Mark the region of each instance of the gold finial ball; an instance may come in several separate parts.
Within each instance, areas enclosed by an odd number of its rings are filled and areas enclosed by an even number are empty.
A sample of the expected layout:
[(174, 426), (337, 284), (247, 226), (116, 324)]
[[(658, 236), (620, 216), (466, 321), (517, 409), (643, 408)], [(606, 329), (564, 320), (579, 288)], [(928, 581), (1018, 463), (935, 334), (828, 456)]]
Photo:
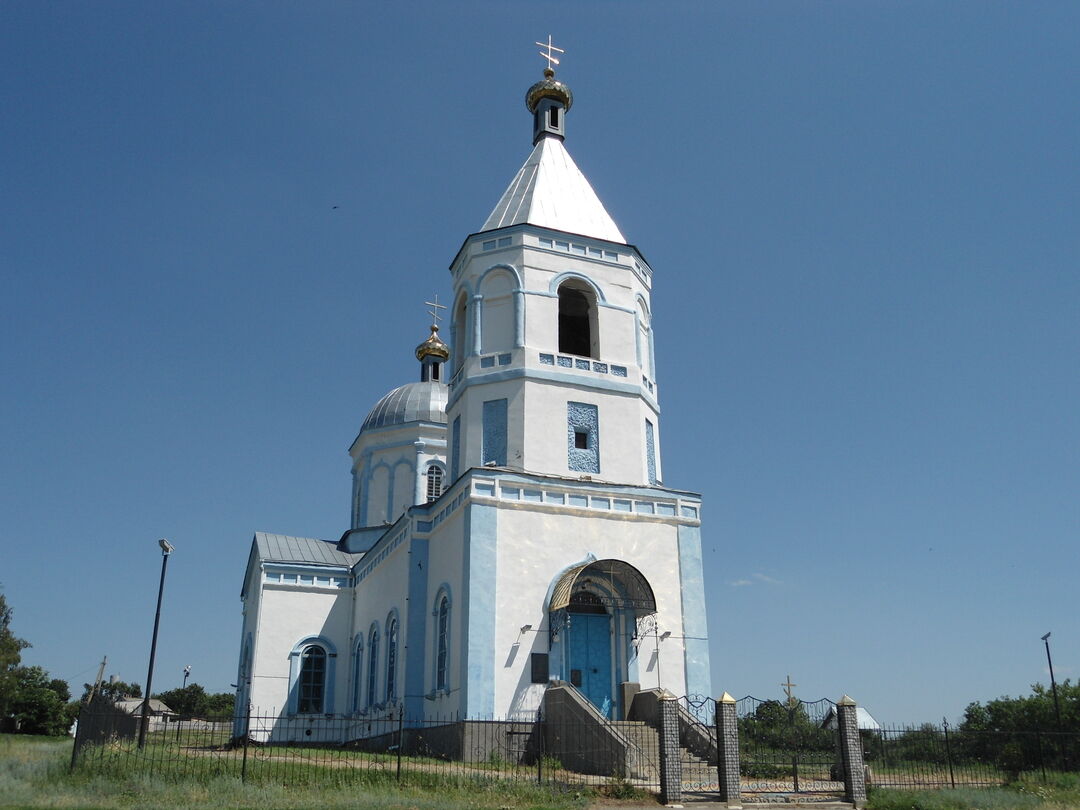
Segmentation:
[(445, 362), (449, 357), (449, 347), (438, 336), (439, 327), (433, 323), (431, 326), (431, 335), (417, 347), (415, 353), (418, 360), (422, 361), (427, 357), (434, 356)]
[(530, 113), (535, 113), (536, 107), (543, 98), (550, 98), (561, 102), (567, 111), (571, 108), (573, 101), (573, 94), (568, 86), (554, 78), (554, 70), (549, 67), (544, 70), (545, 78), (531, 86), (526, 94), (526, 106)]

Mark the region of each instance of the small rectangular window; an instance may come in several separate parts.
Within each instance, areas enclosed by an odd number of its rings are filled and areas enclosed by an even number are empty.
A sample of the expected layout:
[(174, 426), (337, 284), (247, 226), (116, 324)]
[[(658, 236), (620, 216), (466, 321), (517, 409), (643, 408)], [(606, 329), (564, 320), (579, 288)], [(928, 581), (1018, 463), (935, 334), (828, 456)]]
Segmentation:
[(494, 249), (496, 246), (496, 240), (489, 240), (484, 242), (483, 241), (482, 250), (486, 251)]
[(549, 678), (549, 661), (547, 653), (531, 653), (531, 683), (536, 684), (546, 684)]
[(574, 436), (575, 446), (576, 449), (588, 450), (588, 432), (581, 430), (575, 430)]
[(511, 243), (511, 237), (503, 237), (498, 239), (498, 246), (501, 247), (509, 246)]
[(559, 128), (558, 117), (558, 107), (552, 107), (549, 111), (549, 116), (550, 126), (555, 129)]

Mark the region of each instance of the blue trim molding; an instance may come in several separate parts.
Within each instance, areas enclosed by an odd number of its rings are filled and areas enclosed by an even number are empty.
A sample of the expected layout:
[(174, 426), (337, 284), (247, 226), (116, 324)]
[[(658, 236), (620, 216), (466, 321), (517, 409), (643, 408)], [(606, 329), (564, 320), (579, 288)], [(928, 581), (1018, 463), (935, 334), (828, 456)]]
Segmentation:
[(465, 679), (461, 686), (463, 715), (473, 718), (492, 718), (495, 714), (494, 666), (495, 658), (495, 620), (498, 610), (495, 599), (497, 567), (496, 541), (498, 517), (497, 507), (472, 503), (465, 512), (464, 535), (463, 583), (466, 590), (462, 599), (462, 625), (464, 637), (459, 648), (465, 651), (468, 667)]
[(712, 695), (711, 676), (707, 635), (706, 607), (702, 561), (700, 526), (679, 525), (678, 532), (680, 594), (683, 621), (684, 649), (684, 662), (686, 677), (686, 689), (688, 694)]

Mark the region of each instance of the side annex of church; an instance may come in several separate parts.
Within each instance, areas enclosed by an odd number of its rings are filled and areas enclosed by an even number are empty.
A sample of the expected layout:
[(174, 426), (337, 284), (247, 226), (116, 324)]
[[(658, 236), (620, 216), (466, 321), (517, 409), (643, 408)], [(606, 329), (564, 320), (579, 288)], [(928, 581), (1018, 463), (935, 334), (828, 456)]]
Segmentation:
[(242, 588), (243, 617), (238, 676), (236, 734), (255, 734), (247, 716), (272, 716), (266, 736), (294, 721), (334, 714), (357, 720), (346, 736), (363, 736), (364, 722), (395, 717), (534, 720), (550, 684), (570, 685), (604, 717), (622, 720), (636, 691), (661, 687), (675, 694), (711, 694), (702, 558), (700, 496), (663, 485), (660, 412), (653, 345), (651, 294), (653, 271), (636, 247), (628, 243), (564, 147), (566, 117), (574, 97), (549, 67), (525, 97), (534, 122), (532, 151), (479, 231), (467, 237), (451, 263), (452, 286), (446, 343), (436, 323), (416, 350), (420, 379), (393, 389), (374, 405), (350, 448), (353, 479), (350, 528), (336, 542), (261, 533), (254, 536)]

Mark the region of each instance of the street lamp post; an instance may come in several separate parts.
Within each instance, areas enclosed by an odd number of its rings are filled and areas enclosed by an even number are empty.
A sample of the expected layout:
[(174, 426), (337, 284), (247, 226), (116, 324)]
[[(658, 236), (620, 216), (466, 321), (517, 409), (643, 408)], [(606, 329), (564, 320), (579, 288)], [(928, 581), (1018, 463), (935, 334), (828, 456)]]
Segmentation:
[(151, 687), (156, 653), (156, 647), (160, 620), (161, 606), (168, 559), (174, 548), (166, 539), (162, 538), (158, 542), (162, 552), (162, 563), (150, 655), (145, 695), (142, 707), (142, 712), (138, 740), (138, 745), (140, 749), (144, 747), (146, 734), (149, 721)]
[(1052, 688), (1054, 703), (1056, 723), (1058, 732), (1062, 730), (1061, 725), (1060, 710), (1057, 692), (1048, 639), (1052, 633), (1048, 632), (1041, 637), (1045, 645)]
[(186, 683), (190, 674), (191, 666), (187, 665), (183, 670), (183, 683), (182, 688), (186, 690)]

